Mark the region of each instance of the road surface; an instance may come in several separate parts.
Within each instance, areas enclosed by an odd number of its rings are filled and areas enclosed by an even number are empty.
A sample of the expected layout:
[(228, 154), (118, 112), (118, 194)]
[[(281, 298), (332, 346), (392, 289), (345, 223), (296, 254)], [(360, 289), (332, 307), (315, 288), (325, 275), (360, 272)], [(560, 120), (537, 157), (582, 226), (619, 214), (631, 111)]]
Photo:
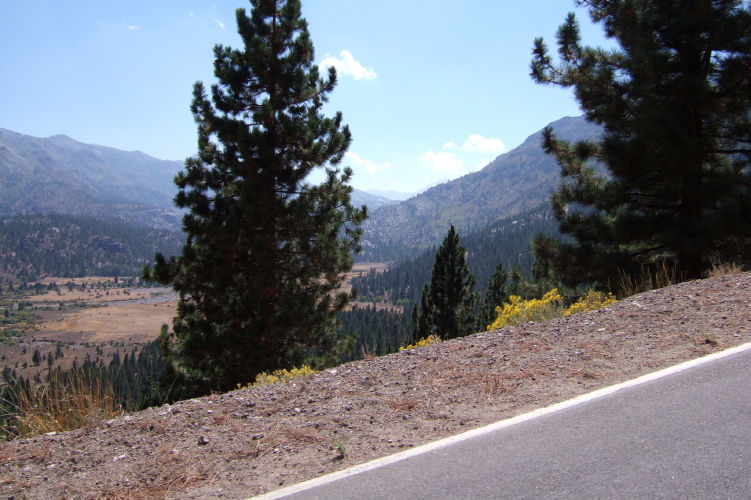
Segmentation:
[(284, 497), (295, 500), (376, 499), (429, 499), (512, 498), (547, 499), (570, 498), (751, 498), (751, 349), (743, 352), (640, 385), (620, 390), (610, 395), (458, 443)]

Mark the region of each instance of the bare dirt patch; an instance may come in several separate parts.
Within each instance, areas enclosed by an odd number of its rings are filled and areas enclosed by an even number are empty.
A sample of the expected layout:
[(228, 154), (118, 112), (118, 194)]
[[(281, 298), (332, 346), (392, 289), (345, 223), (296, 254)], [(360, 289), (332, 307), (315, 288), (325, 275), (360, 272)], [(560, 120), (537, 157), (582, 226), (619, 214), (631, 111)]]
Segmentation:
[(25, 496), (29, 498), (244, 498), (351, 466), (541, 407), (751, 340), (751, 274), (742, 274), (697, 281), (631, 297), (603, 310), (484, 333), (387, 356), (346, 364), (291, 383), (251, 388), (155, 408), (76, 431), (10, 442), (0, 446), (0, 496)]

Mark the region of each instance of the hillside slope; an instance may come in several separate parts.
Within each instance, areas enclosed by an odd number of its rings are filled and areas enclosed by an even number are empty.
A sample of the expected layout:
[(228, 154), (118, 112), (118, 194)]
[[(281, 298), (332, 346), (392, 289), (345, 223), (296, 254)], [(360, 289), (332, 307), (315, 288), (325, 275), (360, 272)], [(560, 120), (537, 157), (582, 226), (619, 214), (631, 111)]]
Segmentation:
[(751, 274), (735, 274), (686, 283), (628, 298), (602, 310), (479, 334), (387, 356), (346, 364), (291, 383), (256, 387), (155, 408), (105, 422), (93, 422), (85, 429), (4, 443), (0, 447), (0, 495), (44, 499), (71, 498), (243, 498), (335, 471), (516, 415), (667, 367), (682, 361), (751, 341)]
[(47, 138), (37, 138), (0, 129), (0, 175), (3, 179), (0, 189), (0, 213), (7, 215), (43, 213), (59, 213), (79, 215), (116, 215), (125, 220), (144, 223), (158, 227), (175, 227), (177, 219), (172, 200), (176, 191), (172, 179), (182, 166), (182, 162), (160, 160), (139, 152), (127, 152), (107, 147), (80, 143), (64, 135), (58, 135)]
[(26, 281), (35, 281), (46, 276), (63, 277), (102, 276), (140, 276), (142, 265), (152, 263), (157, 252), (161, 252), (169, 256), (178, 254), (186, 240), (182, 233), (130, 224), (111, 218), (105, 219), (79, 215), (48, 214), (44, 215), (21, 215), (0, 218), (0, 273), (4, 273)]
[[(461, 234), (484, 226), (502, 217), (510, 217), (537, 207), (546, 200), (559, 181), (559, 171), (556, 162), (544, 153), (540, 145), (541, 133), (537, 132), (528, 137), (520, 146), (498, 157), (481, 170), (434, 187), (401, 203), (380, 208), (373, 213), (363, 226), (365, 234), (364, 248), (401, 244), (425, 246), (439, 243), (444, 238), (449, 226), (453, 223)], [(582, 117), (566, 117), (549, 124), (561, 138), (572, 140), (597, 137), (600, 128), (589, 123)]]
[[(182, 162), (161, 160), (137, 151), (128, 152), (108, 147), (81, 143), (63, 135), (39, 138), (0, 129), (0, 190), (0, 214), (4, 215), (53, 213), (78, 215), (115, 216), (125, 221), (159, 228), (180, 229), (180, 217), (172, 202), (177, 189), (173, 181), (175, 174), (184, 167)], [(355, 189), (351, 198), (356, 206), (366, 204), (373, 210), (396, 202), (387, 198)]]

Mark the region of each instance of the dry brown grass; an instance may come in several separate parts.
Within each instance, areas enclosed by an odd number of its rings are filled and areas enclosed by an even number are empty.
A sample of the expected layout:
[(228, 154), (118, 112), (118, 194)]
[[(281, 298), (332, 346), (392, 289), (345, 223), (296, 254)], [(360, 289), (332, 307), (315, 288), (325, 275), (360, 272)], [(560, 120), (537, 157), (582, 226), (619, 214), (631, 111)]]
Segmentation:
[(80, 332), (80, 342), (104, 343), (109, 341), (128, 340), (136, 342), (148, 342), (157, 337), (162, 324), (171, 324), (176, 312), (176, 302), (157, 304), (121, 304), (104, 307), (77, 310), (64, 314), (61, 320), (44, 323), (37, 328), (41, 333), (53, 336), (61, 332)]
[(280, 431), (281, 436), (283, 437), (286, 445), (297, 443), (324, 443), (326, 440), (314, 434), (309, 433), (303, 429), (294, 427), (290, 428), (285, 428)]
[(570, 376), (577, 377), (584, 379), (593, 380), (604, 378), (605, 374), (588, 370), (570, 370)]
[(414, 410), (416, 408), (421, 405), (421, 401), (414, 399), (393, 399), (387, 402), (387, 404), (391, 410), (402, 412)]
[(174, 453), (170, 450), (162, 450), (161, 457), (148, 464), (144, 464), (144, 469), (155, 471), (148, 482), (134, 474), (121, 478), (116, 488), (108, 487), (100, 490), (98, 498), (103, 498), (117, 500), (140, 500), (166, 498), (172, 491), (183, 491), (188, 488), (213, 483), (219, 478), (219, 460), (206, 461), (199, 457)]
[(87, 287), (94, 285), (98, 282), (105, 283), (108, 281), (112, 282), (114, 278), (102, 277), (68, 278), (49, 277), (42, 280), (41, 283), (46, 285), (54, 282), (58, 284), (59, 292), (53, 291), (48, 291), (43, 294), (31, 296), (27, 300), (36, 303), (53, 303), (79, 301), (90, 303), (108, 302), (113, 301), (142, 299), (151, 296), (152, 290), (135, 291), (129, 288), (121, 288), (117, 285), (112, 284), (108, 289), (89, 288), (82, 290), (79, 288), (69, 291), (65, 285), (66, 283), (73, 282), (77, 287), (85, 283)]
[(615, 294), (621, 299), (635, 295), (646, 291), (663, 288), (670, 286), (685, 280), (685, 277), (678, 275), (675, 265), (671, 268), (664, 262), (660, 262), (654, 270), (649, 269), (642, 266), (640, 276), (631, 276), (621, 272)]
[(499, 374), (489, 374), (482, 377), (482, 382), (485, 394), (492, 396), (500, 394), (505, 394), (514, 392), (514, 388), (505, 384), (504, 382), (507, 378)]
[(12, 393), (9, 399), (14, 402), (14, 409), (1, 430), (8, 436), (19, 437), (45, 434), (51, 432), (59, 432), (82, 428), (90, 428), (105, 420), (123, 415), (125, 411), (116, 401), (111, 387), (103, 387), (100, 379), (90, 379), (73, 373), (67, 385), (56, 385), (53, 389), (44, 386), (34, 387), (29, 391), (9, 387)]
[(738, 275), (743, 273), (743, 267), (735, 263), (731, 264), (718, 263), (720, 264), (713, 264), (711, 269), (708, 273), (708, 277), (712, 278), (714, 277), (730, 275)]
[(608, 358), (612, 356), (612, 352), (603, 345), (596, 342), (585, 342), (574, 344), (574, 347), (578, 350), (577, 355), (584, 359), (601, 358)]

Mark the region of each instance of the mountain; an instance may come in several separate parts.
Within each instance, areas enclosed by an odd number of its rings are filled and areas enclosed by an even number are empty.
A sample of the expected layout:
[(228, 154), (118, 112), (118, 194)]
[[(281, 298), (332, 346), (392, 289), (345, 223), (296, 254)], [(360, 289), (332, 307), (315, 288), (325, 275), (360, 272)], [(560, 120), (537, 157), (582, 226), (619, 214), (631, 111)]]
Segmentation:
[(81, 215), (48, 214), (44, 215), (16, 215), (0, 217), (0, 281), (3, 277), (34, 281), (46, 276), (65, 277), (100, 276), (139, 276), (143, 265), (152, 263), (156, 253), (161, 252), (168, 256), (178, 254), (185, 241), (184, 233), (140, 226), (112, 218), (101, 218)]
[[(374, 211), (363, 225), (365, 260), (378, 260), (382, 259), (381, 250), (407, 246), (415, 250), (439, 243), (444, 237), (450, 225), (454, 224), (461, 233), (480, 228), (502, 217), (511, 217), (522, 212), (534, 209), (547, 199), (559, 182), (559, 169), (554, 159), (544, 153), (540, 144), (541, 130), (527, 138), (520, 146), (498, 157), (481, 170), (434, 187), (414, 197), (395, 205), (386, 206)], [(571, 140), (577, 139), (596, 138), (600, 132), (599, 127), (589, 123), (582, 117), (566, 117), (549, 124), (560, 138)]]
[[(0, 186), (0, 214), (6, 215), (52, 213), (79, 215), (114, 216), (125, 221), (159, 228), (180, 229), (180, 217), (172, 202), (177, 190), (172, 179), (183, 167), (183, 162), (159, 160), (138, 151), (127, 152), (107, 147), (80, 143), (64, 135), (58, 135), (46, 138), (38, 138), (0, 129), (0, 176), (4, 181)], [(367, 205), (371, 211), (398, 201), (355, 189), (351, 196), (354, 206)]]
[(362, 205), (366, 205), (371, 212), (383, 206), (395, 204), (399, 202), (387, 197), (356, 189), (353, 189), (351, 196), (351, 201), (354, 206), (359, 207)]
[(42, 213), (61, 213), (77, 215), (114, 216), (122, 220), (153, 227), (174, 229), (179, 227), (180, 217), (172, 202), (176, 189), (172, 180), (177, 171), (182, 168), (182, 162), (160, 160), (139, 152), (126, 152), (103, 146), (83, 144), (61, 134), (47, 138), (38, 138), (0, 129), (0, 178), (4, 179), (0, 186), (0, 214), (8, 215)]
[[(460, 242), (467, 252), (467, 263), (472, 273), (477, 279), (475, 290), (484, 294), (487, 288), (488, 281), (500, 262), (508, 272), (516, 266), (526, 278), (531, 275), (534, 260), (530, 243), (535, 234), (542, 234), (553, 237), (558, 235), (558, 225), (551, 209), (546, 203), (531, 211), (522, 213), (512, 217), (499, 219), (484, 227), (460, 234)], [(436, 256), (437, 247), (433, 246), (421, 251), (416, 257), (397, 262), (383, 272), (370, 272), (366, 276), (354, 277), (351, 283), (360, 291), (360, 300), (365, 301), (385, 300), (390, 303), (403, 306), (419, 303), (424, 284), (429, 283)]]
[(403, 201), (408, 199), (423, 191), (413, 192), (405, 192), (390, 190), (385, 190), (367, 189), (366, 192), (377, 196), (386, 198), (393, 201)]
[[(123, 221), (156, 228), (176, 230), (180, 228), (180, 214), (171, 202), (176, 192), (172, 177), (182, 168), (182, 162), (160, 160), (139, 152), (126, 152), (103, 146), (83, 144), (63, 135), (37, 138), (0, 129), (0, 215), (52, 213), (118, 218)], [(493, 221), (533, 209), (546, 199), (559, 181), (558, 167), (554, 160), (542, 152), (539, 131), (515, 149), (500, 156), (479, 171), (439, 185), (399, 203), (371, 193), (355, 190), (352, 195), (355, 205), (369, 205), (371, 216), (363, 226), (365, 255), (360, 258), (383, 260), (378, 250), (388, 248), (391, 255), (407, 246), (416, 251), (440, 242), (452, 223), (463, 234), (471, 230), (483, 228)], [(581, 117), (567, 117), (550, 124), (561, 137), (570, 139), (596, 137), (599, 129)]]

